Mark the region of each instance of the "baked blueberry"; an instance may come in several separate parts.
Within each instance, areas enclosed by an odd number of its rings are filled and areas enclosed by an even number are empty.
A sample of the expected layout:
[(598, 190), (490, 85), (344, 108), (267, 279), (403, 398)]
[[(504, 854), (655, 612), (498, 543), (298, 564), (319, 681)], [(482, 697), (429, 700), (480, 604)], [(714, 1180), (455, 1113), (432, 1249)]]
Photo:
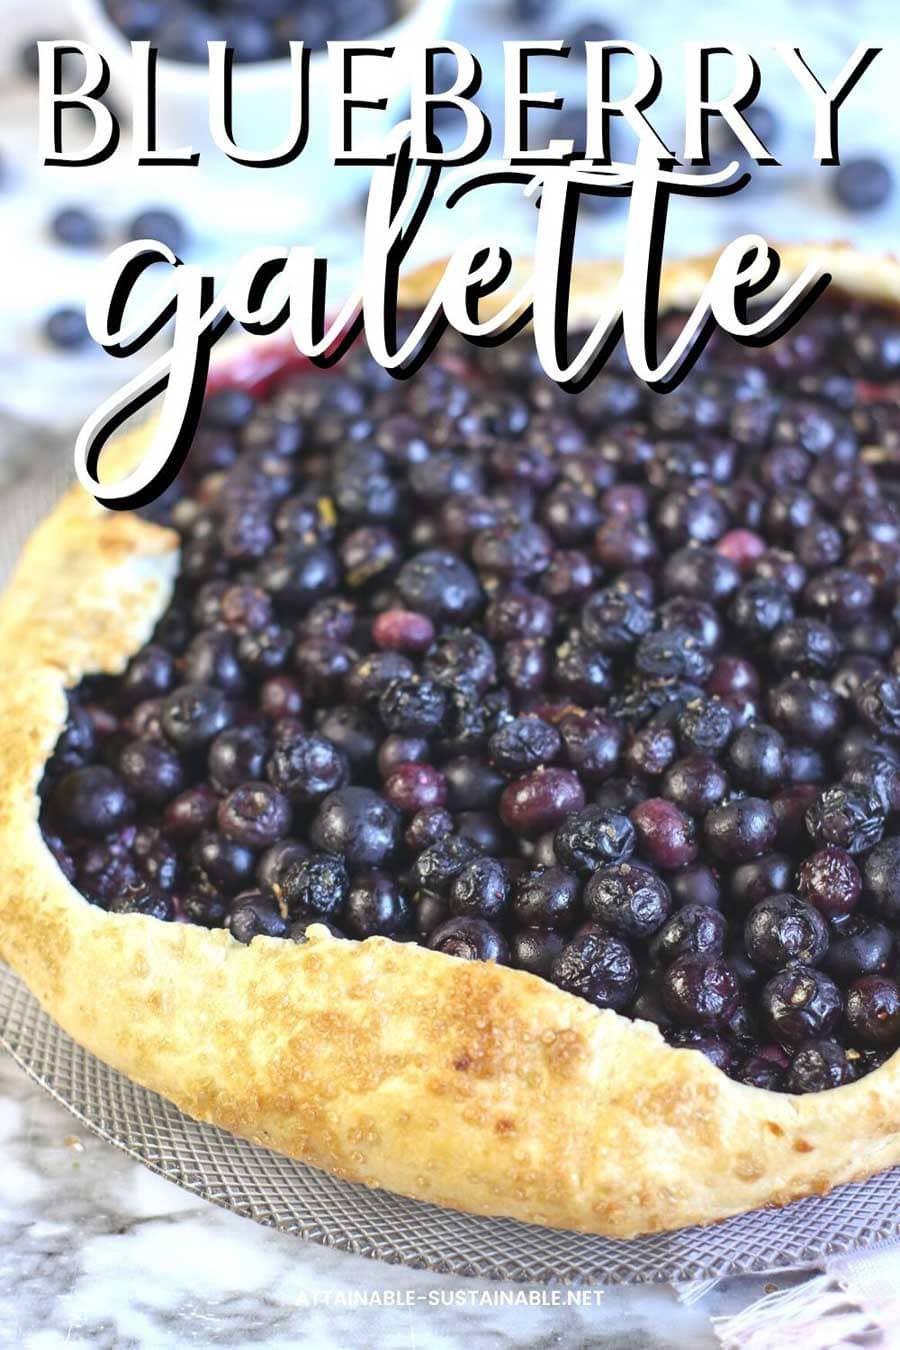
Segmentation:
[(578, 917), (580, 888), (576, 876), (557, 865), (548, 865), (524, 872), (514, 883), (512, 894), (512, 914), (516, 921), (524, 927), (557, 930), (569, 928)]
[(213, 831), (204, 831), (191, 845), (190, 860), (195, 879), (204, 884), (233, 895), (252, 877), (255, 866), (255, 855), (247, 846)]
[(725, 771), (718, 761), (709, 755), (691, 755), (676, 761), (668, 768), (663, 776), (660, 788), (661, 796), (672, 802), (690, 817), (701, 818), (714, 807), (722, 803), (729, 791), (729, 780)]
[(614, 932), (630, 938), (647, 938), (658, 930), (669, 914), (671, 907), (671, 895), (665, 883), (648, 868), (636, 863), (624, 862), (601, 867), (595, 871), (586, 884), (583, 898), (586, 912), (593, 920)]
[(276, 734), (274, 748), (266, 766), (268, 780), (293, 803), (299, 805), (315, 802), (346, 783), (349, 776), (349, 768), (346, 756), (329, 740), (323, 736), (306, 732), (297, 727), (291, 726)]
[(849, 1029), (856, 1042), (863, 1045), (896, 1047), (900, 1042), (900, 990), (895, 980), (879, 974), (865, 975), (850, 985), (846, 997), (846, 1017)]
[(893, 935), (884, 924), (859, 913), (835, 919), (831, 926), (831, 939), (821, 964), (839, 985), (845, 986), (865, 975), (881, 973), (887, 970), (894, 958), (895, 942)]
[(687, 953), (676, 958), (666, 969), (662, 979), (662, 996), (666, 1007), (675, 1021), (686, 1026), (712, 1030), (724, 1027), (738, 1006), (739, 990), (737, 979), (727, 962), (718, 955)]
[(287, 834), (291, 825), (292, 813), (289, 800), (268, 782), (247, 782), (233, 789), (220, 804), (217, 817), (220, 832), (228, 839), (251, 849), (262, 849), (270, 847)]
[(805, 858), (799, 869), (797, 881), (797, 892), (812, 904), (827, 918), (834, 918), (851, 913), (855, 909), (860, 897), (862, 882), (859, 870), (850, 855), (845, 850), (829, 845)]
[(796, 962), (817, 966), (824, 955), (828, 944), (828, 930), (825, 921), (813, 905), (791, 894), (774, 894), (757, 903), (749, 912), (744, 927), (744, 941), (748, 956), (755, 965), (764, 970), (777, 970)]
[(416, 884), (424, 890), (447, 896), (452, 882), (467, 865), (481, 855), (481, 850), (467, 838), (448, 834), (428, 846), (420, 853), (414, 865), (413, 872)]
[(270, 747), (268, 739), (260, 726), (250, 725), (230, 728), (217, 736), (210, 746), (208, 757), (208, 764), (210, 780), (217, 790), (225, 793), (242, 784), (262, 777)]
[(291, 916), (316, 915), (330, 919), (340, 916), (349, 892), (350, 885), (346, 866), (342, 858), (328, 853), (291, 853), (278, 859), (273, 880), (267, 888), (273, 896), (279, 908)]
[(509, 890), (509, 879), (505, 868), (499, 860), (491, 857), (475, 857), (453, 879), (449, 887), (449, 912), (455, 916), (471, 915), (495, 921), (505, 911)]
[(374, 936), (394, 936), (403, 932), (408, 928), (410, 920), (410, 905), (396, 878), (383, 872), (371, 870), (360, 873), (352, 881), (343, 912), (343, 928), (350, 937), (364, 939)]
[(370, 789), (352, 786), (339, 789), (325, 797), (310, 827), (309, 838), (316, 848), (343, 856), (351, 867), (380, 865), (393, 853), (399, 841), (400, 827), (398, 814), (381, 795)]
[(442, 686), (433, 680), (413, 675), (407, 678), (392, 679), (386, 684), (378, 699), (379, 717), (390, 732), (405, 735), (420, 735), (427, 736), (435, 734), (444, 720), (447, 712), (447, 696)]
[(585, 804), (584, 790), (578, 776), (569, 770), (551, 767), (537, 769), (513, 782), (504, 790), (500, 800), (500, 816), (504, 824), (516, 834), (531, 836), (553, 829), (570, 813), (580, 810)]
[(716, 858), (729, 863), (743, 863), (766, 853), (775, 841), (777, 827), (775, 814), (769, 802), (757, 797), (746, 797), (714, 807), (707, 815), (704, 822), (704, 833), (707, 846)]
[(793, 1056), (785, 1085), (788, 1092), (797, 1093), (817, 1092), (837, 1087), (851, 1080), (852, 1075), (844, 1048), (834, 1040), (820, 1039), (806, 1042), (797, 1047)]
[(718, 908), (721, 900), (721, 887), (719, 874), (705, 863), (690, 864), (669, 876), (668, 883), (673, 902), (678, 906), (697, 904)]
[(185, 778), (184, 769), (180, 759), (169, 747), (149, 741), (139, 739), (129, 742), (122, 750), (118, 759), (118, 767), (122, 778), (136, 800), (156, 805), (161, 805), (177, 795), (183, 789)]
[(500, 771), (509, 777), (517, 777), (538, 766), (552, 763), (559, 757), (563, 741), (558, 730), (551, 724), (537, 716), (520, 716), (504, 723), (494, 732), (488, 743), (491, 760)]
[(668, 967), (676, 958), (690, 953), (721, 955), (724, 950), (727, 928), (726, 920), (720, 912), (706, 904), (689, 903), (674, 911), (652, 938), (649, 948), (650, 959), (662, 968)]
[(233, 937), (240, 943), (248, 944), (256, 937), (282, 938), (287, 934), (289, 927), (288, 921), (278, 908), (258, 891), (250, 891), (236, 897), (228, 918), (228, 927)]
[(522, 928), (513, 933), (509, 939), (510, 963), (513, 967), (524, 970), (549, 980), (553, 963), (565, 945), (565, 939), (561, 934), (553, 930), (533, 928)]
[(865, 897), (878, 916), (892, 923), (900, 923), (900, 838), (889, 838), (877, 844), (865, 857), (862, 863), (862, 871)]
[(550, 973), (551, 981), (561, 988), (601, 1008), (624, 1012), (633, 1001), (637, 992), (639, 975), (637, 964), (631, 951), (623, 940), (600, 927), (586, 926), (560, 953), (553, 962)]
[(729, 774), (733, 781), (749, 792), (758, 795), (769, 794), (782, 785), (788, 775), (787, 747), (781, 734), (773, 728), (762, 723), (753, 723), (739, 730), (728, 748), (726, 761)]
[(883, 833), (885, 821), (884, 813), (880, 800), (864, 792), (838, 783), (824, 789), (806, 811), (805, 819), (807, 831), (814, 842), (823, 845), (833, 845), (851, 854), (860, 853), (878, 843)]
[(616, 863), (627, 859), (635, 849), (635, 829), (626, 815), (594, 805), (570, 814), (557, 829), (554, 836), (554, 853), (565, 867), (586, 876), (605, 863)]
[(134, 802), (126, 783), (120, 775), (101, 765), (90, 765), (69, 771), (55, 784), (49, 798), (49, 812), (63, 829), (71, 834), (92, 837), (102, 837), (129, 823), (134, 816)]
[(776, 1041), (787, 1046), (799, 1045), (803, 1041), (825, 1037), (836, 1027), (843, 1009), (843, 1001), (837, 987), (831, 979), (821, 971), (802, 965), (792, 965), (774, 975), (764, 987), (761, 997), (762, 1016), (769, 1032)]
[(109, 901), (107, 907), (110, 912), (121, 915), (137, 914), (164, 921), (172, 921), (175, 916), (175, 907), (171, 896), (142, 881), (135, 885), (129, 887)]
[(469, 567), (453, 553), (437, 550), (427, 550), (414, 557), (401, 568), (396, 580), (396, 587), (405, 605), (410, 609), (424, 614), (432, 620), (444, 622), (465, 621), (473, 618), (482, 605), (482, 592), (476, 577)]
[(478, 917), (464, 916), (451, 918), (440, 924), (432, 931), (428, 939), (428, 945), (432, 950), (462, 959), (507, 964), (509, 957), (508, 945), (502, 935), (486, 920)]
[(693, 820), (672, 802), (661, 797), (651, 797), (633, 808), (630, 817), (635, 833), (637, 851), (646, 861), (666, 872), (677, 870), (694, 860), (698, 848)]
[(163, 706), (162, 726), (166, 736), (178, 751), (194, 751), (209, 744), (218, 734), (231, 724), (233, 714), (227, 698), (220, 688), (201, 683), (190, 683), (181, 686), (168, 695)]

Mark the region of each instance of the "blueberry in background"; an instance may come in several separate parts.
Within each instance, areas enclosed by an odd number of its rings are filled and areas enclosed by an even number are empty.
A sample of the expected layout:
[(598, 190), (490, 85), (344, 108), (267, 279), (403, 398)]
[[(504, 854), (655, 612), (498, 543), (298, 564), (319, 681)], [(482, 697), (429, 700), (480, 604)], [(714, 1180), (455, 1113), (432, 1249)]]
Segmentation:
[(44, 333), (50, 344), (61, 350), (76, 350), (86, 345), (90, 338), (83, 310), (70, 306), (65, 306), (51, 312), (44, 321)]
[(23, 43), (19, 50), (19, 66), (22, 73), (26, 78), (37, 80), (39, 73), (39, 60), (38, 41), (46, 39), (35, 37)]
[(150, 239), (156, 240), (169, 247), (177, 256), (185, 250), (189, 242), (188, 230), (182, 219), (173, 212), (164, 208), (147, 208), (136, 215), (127, 226), (126, 235), (129, 240)]
[(577, 24), (565, 39), (570, 47), (574, 58), (581, 61), (585, 60), (585, 53), (584, 44), (589, 41), (593, 42), (610, 41), (615, 37), (615, 32), (611, 26), (601, 19), (587, 18)]
[[(743, 110), (743, 116), (761, 142), (771, 151), (778, 140), (780, 130), (777, 117), (771, 106), (763, 102), (754, 102), (751, 106)], [(734, 134), (724, 119), (717, 119), (710, 129), (709, 141), (712, 154), (729, 157), (737, 156), (747, 157), (747, 152), (742, 142)]]
[(833, 180), (833, 190), (838, 202), (849, 210), (856, 212), (865, 212), (876, 209), (884, 204), (892, 194), (894, 183), (891, 171), (884, 161), (874, 156), (862, 156), (847, 160), (838, 168)]
[(397, 19), (396, 0), (336, 0), (328, 7), (315, 0), (218, 0), (214, 3), (202, 3), (198, 0), (103, 0), (108, 19), (130, 40), (150, 40), (164, 60), (195, 65), (207, 64), (209, 40), (224, 40), (233, 48), (237, 63), (250, 64), (287, 57), (291, 40), (303, 40), (310, 51), (321, 51), (329, 40), (362, 38), (386, 28)]
[(69, 247), (80, 248), (93, 247), (101, 242), (102, 233), (99, 221), (91, 212), (80, 206), (68, 206), (57, 211), (50, 221), (50, 231), (57, 241)]
[(171, 0), (107, 0), (105, 5), (108, 16), (130, 41), (147, 40), (152, 39), (163, 20), (167, 10), (171, 8)]

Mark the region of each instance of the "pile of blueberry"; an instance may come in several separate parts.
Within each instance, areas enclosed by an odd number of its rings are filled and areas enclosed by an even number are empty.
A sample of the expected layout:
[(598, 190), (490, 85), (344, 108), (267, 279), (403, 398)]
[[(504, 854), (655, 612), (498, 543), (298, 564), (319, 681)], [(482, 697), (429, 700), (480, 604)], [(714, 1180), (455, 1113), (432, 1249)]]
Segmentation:
[(237, 62), (258, 62), (286, 57), (290, 40), (303, 40), (310, 51), (322, 50), (329, 40), (348, 40), (368, 37), (389, 27), (399, 15), (397, 0), (334, 0), (327, 5), (318, 0), (103, 0), (109, 19), (132, 41), (149, 40), (166, 60), (202, 64), (208, 62), (208, 41), (225, 41), (233, 48)]
[(121, 677), (89, 679), (72, 693), (70, 717), (43, 780), (43, 830), (61, 868), (90, 901), (112, 911), (228, 928), (241, 943), (260, 935), (303, 941), (310, 922), (325, 922), (337, 937), (388, 936), (468, 959), (502, 962), (535, 973), (599, 1007), (656, 1022), (673, 1045), (695, 1047), (742, 1082), (776, 1090), (821, 1091), (868, 1072), (900, 1045), (900, 400), (900, 316), (868, 307), (822, 303), (773, 348), (746, 351), (719, 334), (678, 391), (652, 395), (630, 373), (623, 355), (574, 399), (543, 377), (528, 338), (478, 353), (450, 337), (413, 380), (396, 384), (359, 348), (333, 374), (284, 370), (260, 398), (233, 387), (210, 394), (185, 473), (151, 513), (181, 534), (181, 571), (170, 609)]

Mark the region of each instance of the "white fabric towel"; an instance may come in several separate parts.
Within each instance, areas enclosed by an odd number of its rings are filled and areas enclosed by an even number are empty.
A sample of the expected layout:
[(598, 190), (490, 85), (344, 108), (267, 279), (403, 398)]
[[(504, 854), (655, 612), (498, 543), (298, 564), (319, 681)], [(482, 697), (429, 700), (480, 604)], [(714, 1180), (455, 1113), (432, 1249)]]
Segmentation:
[[(857, 1350), (864, 1345), (886, 1350), (900, 1350), (900, 1243), (883, 1242), (858, 1253), (828, 1259), (821, 1272), (793, 1287), (768, 1293), (737, 1314), (712, 1319), (712, 1325), (723, 1350), (845, 1350)], [(680, 1301), (691, 1304), (703, 1299), (715, 1286), (716, 1281), (704, 1280), (676, 1286)]]

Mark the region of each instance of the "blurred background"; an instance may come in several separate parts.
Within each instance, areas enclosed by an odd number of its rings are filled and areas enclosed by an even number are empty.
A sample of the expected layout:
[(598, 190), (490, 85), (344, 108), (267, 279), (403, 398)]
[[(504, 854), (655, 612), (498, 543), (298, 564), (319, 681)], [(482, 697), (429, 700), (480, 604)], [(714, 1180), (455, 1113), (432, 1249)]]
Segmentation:
[[(479, 99), (500, 132), (503, 37), (562, 37), (574, 44), (568, 63), (548, 59), (535, 66), (536, 87), (555, 86), (567, 99), (561, 113), (533, 116), (533, 135), (584, 136), (584, 66), (577, 47), (585, 38), (624, 37), (649, 47), (663, 63), (664, 91), (648, 115), (676, 151), (682, 136), (681, 41), (722, 39), (748, 46), (762, 66), (762, 85), (752, 120), (782, 164), (755, 170), (750, 187), (729, 199), (681, 202), (672, 210), (668, 235), (670, 256), (709, 249), (753, 228), (774, 242), (844, 238), (871, 250), (896, 248), (900, 211), (900, 9), (886, 0), (761, 0), (753, 4), (635, 0), (625, 9), (609, 0), (327, 0), (0, 0), (0, 249), (4, 321), (0, 341), (0, 483), (35, 453), (35, 425), (42, 444), (64, 443), (85, 414), (128, 376), (128, 363), (110, 359), (89, 340), (83, 325), (83, 304), (103, 257), (124, 239), (150, 234), (171, 241), (185, 259), (219, 270), (251, 246), (266, 243), (312, 243), (332, 260), (331, 292), (338, 300), (358, 272), (368, 170), (329, 167), (314, 140), (324, 134), (324, 85), (312, 81), (310, 149), (289, 168), (264, 172), (234, 167), (205, 145), (206, 91), (203, 65), (206, 38), (226, 37), (237, 48), (235, 137), (250, 145), (264, 132), (276, 143), (285, 136), (287, 62), (280, 56), (289, 37), (303, 37), (315, 48), (331, 37), (454, 38), (471, 48), (483, 63), (484, 87)], [(83, 37), (101, 47), (114, 69), (110, 100), (122, 117), (123, 141), (112, 161), (93, 169), (42, 169), (37, 155), (37, 38)], [(160, 88), (171, 132), (201, 151), (199, 168), (135, 168), (129, 163), (127, 46), (128, 37), (148, 38), (161, 48)], [(825, 84), (830, 83), (861, 40), (885, 47), (840, 111), (842, 169), (819, 168), (812, 159), (813, 119), (809, 102), (769, 46), (776, 39), (793, 41)], [(466, 232), (502, 221), (509, 248), (529, 252), (536, 213), (517, 188), (500, 187), (477, 193), (451, 213), (440, 207), (431, 213), (419, 241), (416, 258), (440, 257)], [(627, 220), (627, 202), (585, 205), (579, 225), (579, 254), (619, 255)], [(404, 115), (406, 70), (399, 62), (390, 116)], [(438, 128), (449, 144), (457, 135), (451, 115)], [(724, 164), (732, 148), (720, 135), (715, 152)], [(71, 114), (73, 145), (86, 129)], [(382, 130), (359, 120), (363, 136)]]

